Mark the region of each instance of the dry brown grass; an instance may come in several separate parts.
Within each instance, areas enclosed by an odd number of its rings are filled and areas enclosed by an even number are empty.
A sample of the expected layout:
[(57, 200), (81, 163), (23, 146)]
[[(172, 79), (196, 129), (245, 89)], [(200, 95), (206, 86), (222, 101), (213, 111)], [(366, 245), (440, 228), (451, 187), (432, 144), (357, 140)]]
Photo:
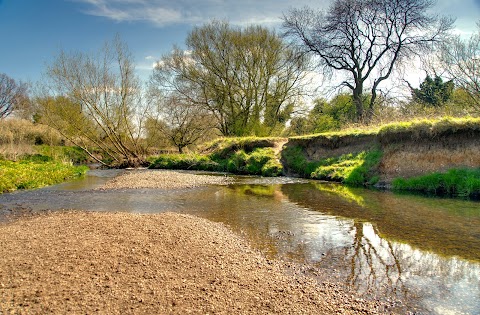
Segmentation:
[(21, 119), (10, 119), (0, 120), (0, 155), (8, 159), (15, 160), (19, 157), (26, 154), (32, 154), (37, 153), (33, 147), (36, 144), (59, 145), (62, 141), (61, 135), (56, 131), (45, 125), (39, 124), (35, 124), (27, 120)]

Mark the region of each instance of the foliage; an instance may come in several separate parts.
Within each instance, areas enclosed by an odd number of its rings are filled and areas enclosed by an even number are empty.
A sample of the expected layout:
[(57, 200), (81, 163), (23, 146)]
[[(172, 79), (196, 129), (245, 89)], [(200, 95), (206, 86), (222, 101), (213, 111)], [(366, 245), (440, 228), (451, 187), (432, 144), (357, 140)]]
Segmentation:
[(49, 157), (54, 160), (61, 161), (65, 161), (70, 162), (76, 165), (89, 163), (91, 160), (90, 156), (85, 152), (82, 148), (73, 146), (55, 146), (41, 145), (35, 147), (36, 151), (43, 156)]
[(479, 198), (480, 196), (480, 168), (478, 169), (452, 169), (444, 173), (434, 173), (422, 176), (404, 179), (405, 178), (395, 178), (392, 183), (394, 190), (416, 191), (429, 194), (464, 197)]
[(441, 119), (431, 120), (427, 119), (393, 123), (385, 125), (379, 128), (378, 133), (378, 138), (382, 143), (397, 142), (403, 139), (432, 139), (451, 134), (461, 132), (465, 133), (478, 132), (480, 131), (480, 118), (472, 118), (468, 117), (462, 118), (457, 118), (445, 117)]
[[(328, 75), (335, 74), (345, 75), (346, 79), (340, 85), (351, 89), (356, 111), (356, 118), (367, 122), (372, 118), (377, 98), (379, 85), (389, 77), (396, 67), (416, 53), (426, 51), (431, 47), (451, 28), (453, 20), (445, 18), (441, 19), (428, 13), (434, 2), (427, 0), (399, 0), (395, 1), (385, 0), (374, 1), (366, 0), (353, 1), (349, 0), (334, 0), (327, 12), (316, 12), (309, 8), (291, 10), (284, 18), (284, 27), (286, 31), (286, 35), (293, 39), (305, 52), (315, 55), (319, 60), (324, 74)], [(369, 88), (371, 96), (366, 112), (364, 112), (364, 99), (363, 94), (368, 82), (372, 82)]]
[(278, 36), (274, 32), (259, 26), (251, 26), (244, 28), (234, 27), (225, 22), (215, 21), (193, 29), (186, 41), (186, 51), (176, 49), (157, 63), (151, 81), (166, 91), (173, 91), (182, 97), (184, 103), (201, 107), (212, 115), (217, 128), (223, 136), (270, 135), (282, 129), (289, 118), (299, 97), (303, 92), (306, 73), (306, 58), (292, 49)]
[(89, 151), (89, 147), (95, 147), (102, 151), (102, 155), (112, 161), (117, 165), (136, 166), (143, 164), (145, 151), (140, 140), (148, 110), (141, 98), (142, 89), (139, 81), (135, 74), (133, 58), (126, 45), (118, 37), (111, 43), (107, 43), (99, 54), (69, 53), (61, 52), (48, 67), (44, 95), (38, 98), (38, 102), (42, 110), (41, 115), (46, 123), (55, 128), (65, 137), (76, 145), (83, 148), (91, 157), (99, 162), (104, 163), (100, 159)]
[(217, 171), (224, 171), (224, 166), (219, 164), (211, 159), (206, 155), (201, 155), (189, 153), (190, 154), (164, 154), (153, 157), (150, 158), (150, 164), (149, 168), (154, 169), (175, 169), (194, 170)]
[(179, 153), (183, 153), (183, 148), (193, 145), (212, 134), (212, 130), (214, 127), (214, 120), (211, 114), (207, 111), (198, 106), (188, 103), (177, 93), (171, 93), (166, 98), (156, 85), (151, 84), (149, 96), (152, 102), (156, 103), (158, 109), (156, 112), (160, 117), (150, 117), (147, 121), (146, 128), (150, 135), (156, 134), (159, 135), (178, 149)]
[(378, 180), (378, 176), (375, 176), (375, 169), (380, 162), (382, 155), (382, 151), (378, 149), (374, 150), (356, 153), (347, 154), (334, 158), (330, 158), (319, 161), (319, 166), (312, 172), (311, 177), (315, 179), (323, 179), (337, 181), (353, 186), (374, 185)]
[(3, 73), (0, 73), (0, 120), (10, 115), (13, 110), (22, 108), (24, 104), (28, 103), (27, 86), (25, 83), (20, 82), (18, 83), (13, 79)]
[(88, 168), (84, 166), (75, 167), (70, 164), (54, 161), (50, 157), (46, 157), (41, 155), (35, 155), (18, 162), (0, 160), (0, 193), (13, 191), (19, 189), (32, 189), (54, 184), (73, 178), (81, 176), (86, 172)]
[(281, 175), (283, 171), (283, 167), (276, 157), (274, 149), (269, 147), (253, 147), (246, 151), (238, 147), (239, 143), (248, 143), (246, 139), (242, 138), (239, 142), (232, 141), (226, 141), (230, 144), (219, 145), (217, 141), (215, 143), (216, 149), (209, 153), (201, 155), (195, 154), (168, 154), (162, 155), (152, 158), (150, 168), (184, 169), (229, 172), (229, 173), (269, 176), (277, 176)]
[(282, 158), (288, 170), (292, 171), (301, 176), (308, 178), (329, 180), (341, 182), (351, 186), (374, 185), (378, 180), (378, 176), (375, 175), (375, 169), (380, 162), (382, 155), (382, 151), (378, 149), (356, 153), (345, 154), (337, 157), (328, 158), (316, 161), (308, 161), (301, 146), (293, 146), (285, 148), (282, 152)]
[(63, 140), (59, 133), (53, 129), (45, 125), (39, 124), (35, 124), (27, 120), (21, 119), (12, 119), (1, 120), (0, 127), (0, 145), (11, 145), (26, 144), (30, 145), (39, 144), (44, 144), (57, 145), (61, 144)]
[(413, 99), (422, 103), (437, 107), (442, 105), (449, 100), (452, 96), (454, 88), (454, 84), (452, 80), (448, 81), (444, 83), (441, 77), (440, 78), (437, 74), (433, 80), (428, 74), (424, 81), (420, 85), (418, 89), (411, 88)]
[(306, 157), (301, 146), (286, 146), (282, 151), (282, 160), (287, 169), (287, 171), (292, 172), (302, 177), (309, 178), (314, 170), (315, 170), (321, 162), (315, 161), (308, 161)]
[(356, 116), (355, 107), (351, 95), (343, 93), (340, 93), (331, 100), (327, 102), (326, 100), (321, 98), (314, 101), (314, 106), (306, 117), (296, 117), (292, 119), (288, 132), (291, 135), (315, 134), (338, 130), (345, 126), (346, 124), (355, 122)]

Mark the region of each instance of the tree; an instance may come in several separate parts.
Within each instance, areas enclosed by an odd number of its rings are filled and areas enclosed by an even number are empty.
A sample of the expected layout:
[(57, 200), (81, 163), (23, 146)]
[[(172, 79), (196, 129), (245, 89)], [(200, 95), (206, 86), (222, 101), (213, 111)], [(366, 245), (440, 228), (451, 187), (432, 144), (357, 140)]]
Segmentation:
[(17, 84), (14, 79), (11, 78), (4, 73), (0, 73), (0, 119), (6, 118), (7, 116), (11, 114), (13, 110), (21, 108), (21, 105), (26, 103), (28, 101), (27, 90), (27, 85), (21, 82)]
[(182, 102), (197, 106), (210, 112), (216, 121), (218, 129), (224, 136), (269, 135), (284, 126), (294, 108), (294, 104), (303, 92), (303, 83), (306, 75), (305, 70), (307, 66), (306, 58), (299, 55), (285, 44), (275, 33), (259, 26), (251, 26), (244, 29), (230, 26), (226, 23), (216, 21), (193, 30), (186, 39), (187, 50), (176, 49), (169, 55), (165, 57), (156, 65), (151, 80), (169, 92), (174, 91), (183, 98)]
[(186, 102), (181, 96), (176, 93), (172, 93), (167, 97), (161, 96), (161, 91), (157, 90), (155, 86), (151, 86), (150, 99), (155, 102), (158, 108), (159, 117), (151, 118), (149, 130), (155, 129), (174, 146), (178, 149), (179, 153), (183, 153), (184, 148), (194, 144), (207, 136), (214, 127), (214, 122), (210, 113), (201, 107)]
[[(93, 145), (103, 153), (106, 159), (119, 166), (137, 166), (143, 164), (145, 160), (145, 149), (142, 144), (141, 137), (148, 108), (142, 103), (142, 91), (139, 81), (134, 73), (134, 63), (126, 45), (117, 37), (112, 43), (106, 43), (103, 49), (97, 54), (90, 55), (79, 52), (68, 54), (62, 51), (48, 67), (47, 72), (48, 87), (50, 95), (50, 105), (44, 107), (46, 116), (50, 125), (56, 128), (69, 140), (80, 146), (93, 157), (86, 143)], [(56, 120), (60, 118), (61, 124)]]
[(477, 22), (478, 28), (477, 33), (472, 35), (468, 40), (462, 40), (458, 35), (445, 42), (442, 46), (438, 57), (445, 74), (451, 79), (455, 81), (458, 86), (463, 88), (469, 95), (473, 106), (478, 110), (480, 109), (480, 22)]
[[(453, 24), (453, 20), (448, 18), (441, 18), (427, 13), (435, 1), (428, 0), (335, 0), (327, 12), (314, 11), (309, 8), (291, 10), (284, 18), (285, 35), (291, 38), (306, 52), (316, 56), (324, 74), (330, 76), (335, 71), (343, 72), (347, 78), (340, 84), (351, 90), (353, 99), (356, 109), (357, 120), (368, 122), (373, 115), (380, 84), (389, 78), (395, 68), (408, 59), (431, 48), (434, 44), (439, 42)], [(371, 98), (365, 112), (363, 104), (363, 94), (369, 83)]]
[(440, 78), (437, 74), (433, 80), (428, 74), (424, 81), (420, 85), (419, 89), (416, 89), (410, 86), (413, 98), (416, 101), (433, 106), (438, 107), (442, 105), (446, 102), (452, 97), (454, 89), (454, 84), (452, 80), (450, 80), (444, 83), (441, 77)]

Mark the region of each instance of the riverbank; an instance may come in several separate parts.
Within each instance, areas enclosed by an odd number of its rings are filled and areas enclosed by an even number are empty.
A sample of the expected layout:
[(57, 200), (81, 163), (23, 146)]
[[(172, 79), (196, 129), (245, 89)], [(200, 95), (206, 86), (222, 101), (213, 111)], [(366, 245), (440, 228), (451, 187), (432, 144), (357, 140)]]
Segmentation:
[(368, 129), (350, 130), (287, 138), (227, 138), (218, 140), (206, 145), (201, 154), (164, 155), (151, 158), (151, 168), (206, 170), (266, 176), (278, 176), (285, 175), (339, 182), (352, 186), (358, 186), (419, 192), (457, 197), (480, 198), (480, 118), (445, 118), (437, 120), (424, 120), (395, 123)]
[(290, 270), (279, 262), (269, 260), (250, 248), (246, 242), (221, 224), (191, 216), (171, 213), (144, 215), (123, 213), (69, 212), (56, 212), (49, 214), (23, 218), (0, 226), (0, 313), (61, 313), (184, 314), (188, 313), (197, 314), (268, 314), (377, 314), (380, 307), (379, 303), (361, 300), (331, 284), (326, 283), (321, 285)]

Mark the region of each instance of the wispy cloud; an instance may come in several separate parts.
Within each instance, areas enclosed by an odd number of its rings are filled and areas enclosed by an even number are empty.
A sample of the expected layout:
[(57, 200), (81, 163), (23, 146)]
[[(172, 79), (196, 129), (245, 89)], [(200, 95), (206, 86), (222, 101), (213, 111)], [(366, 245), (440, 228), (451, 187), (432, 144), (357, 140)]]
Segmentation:
[[(198, 24), (212, 19), (227, 20), (234, 24), (245, 24), (249, 23), (268, 24), (276, 24), (281, 22), (282, 14), (288, 11), (292, 6), (292, 2), (285, 0), (245, 0), (241, 1), (235, 0), (178, 0), (174, 1), (168, 0), (75, 0), (86, 5), (85, 13), (91, 15), (103, 17), (119, 22), (145, 22), (153, 24), (159, 27), (174, 24)], [(307, 5), (312, 6), (311, 1), (307, 0), (299, 0), (294, 3), (294, 7), (301, 7)], [(322, 6), (326, 6), (325, 1)]]

